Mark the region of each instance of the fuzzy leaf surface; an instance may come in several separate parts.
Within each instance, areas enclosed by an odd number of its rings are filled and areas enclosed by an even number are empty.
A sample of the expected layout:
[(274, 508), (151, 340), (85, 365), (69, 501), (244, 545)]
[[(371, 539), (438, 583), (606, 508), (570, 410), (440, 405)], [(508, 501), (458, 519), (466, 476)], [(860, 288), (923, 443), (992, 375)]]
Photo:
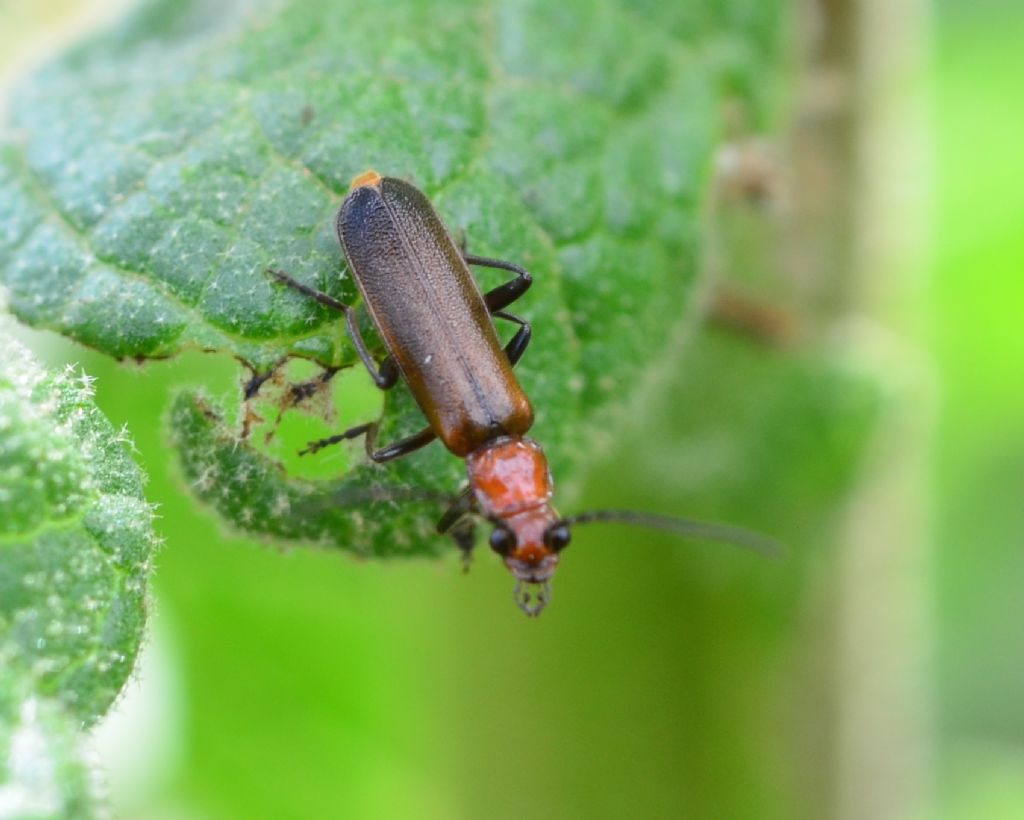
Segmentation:
[(156, 541), (152, 528), (152, 512), (142, 493), (143, 474), (129, 456), (127, 437), (115, 430), (92, 402), (91, 380), (73, 367), (50, 374), (0, 325), (0, 538), (0, 668), (31, 683), (32, 691), (58, 701), (79, 723), (90, 724), (108, 709), (130, 674), (141, 640), (146, 608), (146, 588)]

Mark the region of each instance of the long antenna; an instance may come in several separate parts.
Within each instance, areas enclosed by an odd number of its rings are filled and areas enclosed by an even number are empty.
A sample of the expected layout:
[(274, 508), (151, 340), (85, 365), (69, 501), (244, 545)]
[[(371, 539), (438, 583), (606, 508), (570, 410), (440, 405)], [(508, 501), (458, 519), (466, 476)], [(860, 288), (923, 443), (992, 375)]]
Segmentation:
[(786, 551), (779, 542), (771, 538), (745, 529), (725, 524), (622, 510), (598, 510), (586, 512), (563, 518), (559, 523), (570, 526), (595, 522), (606, 522), (631, 524), (669, 532), (679, 535), (727, 543), (756, 552), (772, 558), (782, 557)]

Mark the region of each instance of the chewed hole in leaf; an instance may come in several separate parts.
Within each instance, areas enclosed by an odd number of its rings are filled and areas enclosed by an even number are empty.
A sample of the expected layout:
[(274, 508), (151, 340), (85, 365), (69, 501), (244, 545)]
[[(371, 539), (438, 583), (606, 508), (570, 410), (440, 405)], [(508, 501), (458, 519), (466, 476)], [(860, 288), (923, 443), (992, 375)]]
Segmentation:
[(239, 439), (256, 452), (281, 463), (290, 476), (312, 479), (336, 479), (364, 459), (364, 447), (361, 438), (342, 443), (314, 454), (300, 455), (310, 442), (379, 418), (382, 410), (382, 396), (361, 366), (341, 369), (325, 368), (307, 360), (291, 359), (260, 376), (262, 381), (256, 390), (252, 380), (246, 383), (240, 413)]
[(225, 521), (247, 534), (291, 541), (318, 543), (362, 555), (387, 556), (437, 555), (451, 547), (434, 532), (434, 522), (441, 513), (451, 488), (404, 480), (398, 471), (360, 462), (332, 480), (311, 480), (294, 476), (281, 463), (240, 438), (236, 426), (227, 422), (224, 411), (196, 393), (184, 392), (176, 396), (171, 415), (173, 442), (179, 452), (183, 477), (197, 497), (214, 508)]

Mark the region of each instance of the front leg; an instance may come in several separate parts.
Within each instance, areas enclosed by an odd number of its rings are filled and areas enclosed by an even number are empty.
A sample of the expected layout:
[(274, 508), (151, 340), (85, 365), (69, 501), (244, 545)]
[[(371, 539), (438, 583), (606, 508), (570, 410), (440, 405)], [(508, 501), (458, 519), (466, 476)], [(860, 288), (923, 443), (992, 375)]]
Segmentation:
[(447, 535), (451, 536), (462, 555), (464, 571), (468, 571), (475, 545), (476, 504), (475, 497), (471, 486), (466, 486), (451, 503), (437, 524), (437, 532), (442, 535)]

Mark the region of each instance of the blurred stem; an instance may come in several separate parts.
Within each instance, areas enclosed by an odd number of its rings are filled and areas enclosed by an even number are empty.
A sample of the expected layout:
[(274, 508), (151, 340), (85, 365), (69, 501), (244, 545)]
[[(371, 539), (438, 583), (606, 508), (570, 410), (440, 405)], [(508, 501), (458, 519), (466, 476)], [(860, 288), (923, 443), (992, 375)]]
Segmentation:
[(796, 235), (786, 244), (782, 271), (805, 315), (827, 320), (844, 311), (850, 302), (850, 289), (854, 279), (852, 246), (857, 174), (856, 151), (857, 108), (854, 103), (856, 0), (803, 0), (797, 20), (802, 49), (797, 87), (797, 108), (788, 153), (791, 178), (793, 219), (789, 225)]
[[(769, 173), (743, 186), (723, 186), (722, 193), (769, 191), (757, 212), (782, 219), (745, 218), (732, 200), (716, 213), (716, 236), (711, 268), (724, 267), (727, 283), (752, 280), (770, 302), (787, 304), (792, 333), (778, 333), (748, 310), (740, 329), (770, 330), (762, 335), (778, 344), (838, 350), (882, 392), (880, 414), (861, 461), (858, 480), (847, 501), (837, 536), (840, 546), (808, 591), (798, 674), (809, 675), (803, 695), (814, 705), (795, 726), (803, 816), (844, 820), (920, 817), (929, 798), (931, 713), (927, 671), (930, 637), (925, 493), (934, 401), (929, 369), (921, 352), (924, 336), (919, 310), (927, 259), (928, 149), (923, 99), (927, 18), (921, 0), (806, 0), (794, 10), (799, 44), (792, 122), (780, 168), (748, 159), (746, 167)], [(718, 296), (715, 318), (736, 325), (736, 310), (723, 317)], [(744, 167), (735, 148), (731, 167)], [(739, 142), (758, 149), (756, 139)]]
[(821, 133), (837, 142), (829, 150), (838, 160), (848, 159), (845, 183), (832, 191), (835, 213), (844, 215), (848, 237), (832, 237), (850, 267), (844, 296), (852, 317), (837, 328), (851, 334), (848, 343), (877, 375), (888, 394), (884, 412), (864, 463), (863, 478), (849, 505), (835, 581), (837, 594), (834, 679), (836, 722), (834, 769), (830, 784), (832, 815), (842, 820), (869, 817), (880, 819), (919, 816), (927, 802), (930, 762), (930, 699), (926, 677), (929, 645), (925, 485), (933, 404), (927, 368), (920, 353), (920, 284), (926, 261), (927, 147), (923, 93), (927, 13), (923, 3), (913, 0), (822, 0), (822, 64), (845, 97)]

